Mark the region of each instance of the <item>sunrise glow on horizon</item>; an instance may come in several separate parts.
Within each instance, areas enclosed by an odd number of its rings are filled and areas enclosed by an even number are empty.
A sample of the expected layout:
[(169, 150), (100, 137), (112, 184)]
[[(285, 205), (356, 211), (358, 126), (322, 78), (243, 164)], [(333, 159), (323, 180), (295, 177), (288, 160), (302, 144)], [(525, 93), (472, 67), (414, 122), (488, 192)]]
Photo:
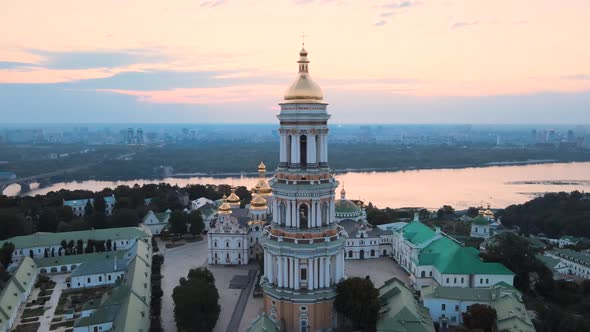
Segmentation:
[[(273, 108), (295, 76), (302, 32), (309, 52), (311, 75), (322, 87), (339, 123), (378, 122), (480, 122), (501, 123), (590, 121), (586, 106), (590, 100), (590, 24), (587, 19), (590, 2), (581, 0), (562, 2), (550, 0), (494, 1), (455, 0), (443, 1), (230, 1), (151, 1), (28, 1), (6, 2), (0, 18), (0, 40), (0, 106), (10, 122), (18, 122), (33, 116), (42, 122), (97, 121), (101, 118), (77, 113), (99, 109), (114, 122), (133, 120), (139, 117), (148, 122), (274, 122)], [(360, 107), (369, 109), (363, 116), (356, 112)]]

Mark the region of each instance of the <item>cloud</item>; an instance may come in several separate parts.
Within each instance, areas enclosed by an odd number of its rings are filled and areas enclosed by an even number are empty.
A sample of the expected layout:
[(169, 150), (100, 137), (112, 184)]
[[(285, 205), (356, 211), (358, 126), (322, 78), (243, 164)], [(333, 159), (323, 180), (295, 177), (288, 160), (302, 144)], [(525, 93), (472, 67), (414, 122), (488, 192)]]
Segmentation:
[(388, 22), (384, 20), (381, 20), (373, 24), (376, 26), (383, 26)]
[(422, 4), (421, 3), (420, 1), (403, 1), (399, 2), (395, 2), (387, 4), (386, 4), (382, 7), (387, 8), (396, 9), (403, 8), (407, 8), (412, 7), (418, 5)]
[(222, 0), (211, 0), (209, 1), (203, 1), (200, 3), (200, 7), (207, 8), (213, 8), (221, 5), (226, 1)]
[(466, 27), (477, 25), (479, 24), (479, 21), (473, 21), (467, 22), (469, 21), (464, 21), (462, 22), (458, 22), (454, 23), (451, 27), (453, 29), (465, 28)]
[(154, 63), (167, 61), (169, 58), (156, 49), (137, 49), (115, 50), (83, 51), (53, 51), (34, 49), (26, 50), (34, 55), (41, 56), (44, 60), (41, 61), (40, 65), (49, 69), (79, 69), (102, 68), (112, 68), (129, 66), (134, 64), (143, 63)]
[(560, 77), (563, 79), (570, 80), (590, 80), (590, 74), (578, 74), (574, 75), (570, 75)]
[(389, 17), (393, 15), (394, 13), (390, 11), (391, 12), (384, 12), (379, 15), (382, 17)]
[(36, 67), (37, 65), (38, 64), (21, 62), (4, 61), (0, 61), (0, 70), (5, 69), (26, 69), (32, 67)]

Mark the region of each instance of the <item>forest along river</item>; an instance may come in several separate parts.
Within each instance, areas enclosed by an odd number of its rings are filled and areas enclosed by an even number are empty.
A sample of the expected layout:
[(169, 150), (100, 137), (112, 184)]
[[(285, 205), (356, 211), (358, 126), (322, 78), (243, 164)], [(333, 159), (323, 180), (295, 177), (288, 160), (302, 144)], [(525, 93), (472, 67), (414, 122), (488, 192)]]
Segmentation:
[[(361, 199), (366, 203), (370, 202), (379, 207), (423, 207), (434, 209), (447, 204), (459, 209), (490, 203), (493, 208), (502, 208), (512, 204), (522, 203), (546, 192), (569, 191), (590, 191), (590, 161), (579, 163), (563, 163), (514, 166), (498, 166), (474, 168), (448, 169), (436, 169), (384, 172), (349, 172), (336, 175), (340, 183), (337, 193), (338, 199), (341, 186), (345, 185), (348, 199)], [(89, 181), (58, 183), (40, 189), (35, 184), (31, 185), (32, 190), (24, 195), (45, 194), (50, 191), (57, 191), (61, 189), (74, 190), (78, 189), (98, 191), (106, 187), (113, 188), (120, 185), (128, 185), (166, 182), (175, 185), (184, 186), (188, 184), (227, 184), (251, 188), (256, 182), (256, 176), (230, 177), (214, 177), (201, 176), (182, 178), (170, 178), (150, 180), (112, 181)], [(5, 194), (10, 195), (18, 194), (19, 188), (17, 184), (5, 189)]]

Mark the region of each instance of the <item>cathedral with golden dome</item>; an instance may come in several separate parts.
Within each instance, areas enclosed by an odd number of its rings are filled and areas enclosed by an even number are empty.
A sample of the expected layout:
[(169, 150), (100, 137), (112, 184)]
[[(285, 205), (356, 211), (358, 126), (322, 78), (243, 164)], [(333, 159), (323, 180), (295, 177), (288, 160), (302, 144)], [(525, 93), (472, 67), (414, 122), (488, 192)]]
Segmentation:
[(252, 190), (252, 199), (248, 205), (241, 207), (241, 199), (236, 193), (235, 187), (231, 189), (230, 195), (223, 197), (212, 220), (208, 230), (208, 263), (212, 265), (246, 265), (251, 259), (262, 260), (263, 249), (260, 241), (263, 229), (271, 213), (269, 202), (272, 202), (272, 192), (265, 177), (266, 169), (265, 165), (261, 162), (258, 168), (259, 176), (256, 186)]

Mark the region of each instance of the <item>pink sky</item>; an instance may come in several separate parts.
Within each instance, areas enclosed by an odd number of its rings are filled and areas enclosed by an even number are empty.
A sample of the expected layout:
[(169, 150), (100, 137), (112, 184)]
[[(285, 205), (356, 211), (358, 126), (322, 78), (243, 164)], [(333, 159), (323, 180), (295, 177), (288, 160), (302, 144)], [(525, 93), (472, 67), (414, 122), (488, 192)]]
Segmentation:
[[(70, 90), (90, 90), (110, 96), (114, 94), (134, 97), (138, 103), (199, 105), (244, 104), (271, 106), (281, 98), (283, 92), (295, 75), (297, 54), (304, 31), (311, 62), (311, 74), (326, 91), (327, 101), (345, 101), (339, 95), (358, 94), (359, 98), (375, 98), (386, 105), (391, 94), (415, 98), (526, 95), (541, 93), (586, 93), (590, 91), (590, 20), (590, 0), (516, 0), (330, 1), (171, 0), (37, 1), (4, 1), (0, 22), (0, 78), (0, 84), (71, 84)], [(163, 72), (170, 76), (207, 71), (211, 77), (193, 85), (172, 83), (152, 88), (102, 84), (95, 88), (73, 84), (90, 79), (109, 79), (125, 73)]]

